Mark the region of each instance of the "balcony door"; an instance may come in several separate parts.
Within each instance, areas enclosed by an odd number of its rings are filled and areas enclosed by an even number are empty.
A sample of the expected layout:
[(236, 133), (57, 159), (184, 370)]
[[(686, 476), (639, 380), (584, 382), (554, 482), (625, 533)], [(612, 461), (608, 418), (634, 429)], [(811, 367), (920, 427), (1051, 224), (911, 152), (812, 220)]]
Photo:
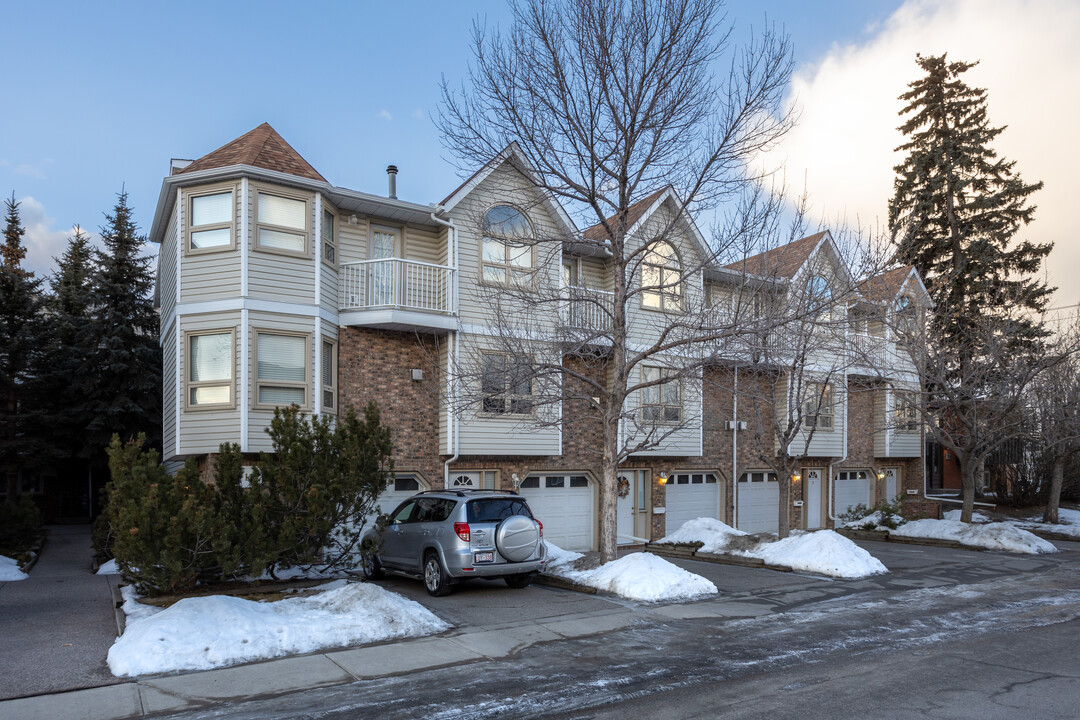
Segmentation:
[(369, 271), (369, 304), (375, 306), (395, 304), (395, 282), (396, 264), (391, 260), (400, 256), (401, 233), (398, 229), (380, 226), (372, 226)]

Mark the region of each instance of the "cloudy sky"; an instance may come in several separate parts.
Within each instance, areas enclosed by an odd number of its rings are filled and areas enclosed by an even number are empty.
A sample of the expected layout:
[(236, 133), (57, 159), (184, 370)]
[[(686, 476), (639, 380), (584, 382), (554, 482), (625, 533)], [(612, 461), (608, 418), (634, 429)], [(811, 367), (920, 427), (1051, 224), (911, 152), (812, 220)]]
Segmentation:
[[(476, 16), (494, 25), (508, 18), (503, 2), (403, 2), (397, 3), (190, 2), (181, 5), (137, 2), (22, 3), (7, 9), (0, 58), (5, 68), (5, 111), (0, 114), (0, 192), (19, 198), (28, 236), (30, 268), (47, 275), (76, 223), (96, 232), (121, 187), (128, 191), (140, 225), (147, 230), (170, 157), (198, 157), (267, 120), (333, 184), (384, 193), (386, 164), (398, 164), (401, 197), (425, 203), (438, 200), (457, 184), (456, 170), (446, 162), (430, 115), (437, 109), (439, 78), (461, 79), (469, 62), (468, 31)], [(1057, 243), (1049, 264), (1059, 306), (1080, 301), (1080, 244), (1066, 231), (1080, 151), (1071, 129), (1080, 115), (1080, 47), (1073, 36), (1080, 25), (1080, 4), (1073, 0), (840, 0), (818, 3), (790, 0), (730, 0), (727, 11), (739, 35), (768, 21), (783, 26), (793, 39), (797, 72), (788, 98), (802, 114), (799, 126), (769, 160), (785, 164), (788, 178), (805, 178), (814, 213), (826, 224), (869, 227), (884, 222), (896, 156), (899, 95), (916, 75), (915, 54), (948, 52), (952, 58), (981, 61), (966, 79), (989, 90), (991, 122), (1009, 126), (997, 145), (1028, 181), (1044, 180), (1035, 221), (1024, 236)]]

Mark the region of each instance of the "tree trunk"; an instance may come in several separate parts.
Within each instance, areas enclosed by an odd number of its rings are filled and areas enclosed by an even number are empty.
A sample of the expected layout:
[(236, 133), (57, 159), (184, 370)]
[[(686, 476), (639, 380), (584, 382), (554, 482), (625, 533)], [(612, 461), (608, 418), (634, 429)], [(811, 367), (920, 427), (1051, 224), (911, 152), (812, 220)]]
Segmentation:
[(974, 509), (976, 477), (981, 464), (973, 461), (964, 461), (961, 466), (962, 488), (962, 497), (963, 503), (962, 507), (961, 522), (968, 523), (972, 522), (972, 516)]
[(1043, 517), (1043, 523), (1059, 523), (1059, 507), (1060, 497), (1063, 481), (1064, 466), (1066, 461), (1066, 456), (1061, 455), (1055, 458), (1052, 471), (1050, 488), (1045, 511)]
[(790, 529), (791, 476), (790, 471), (786, 469), (778, 478), (779, 486), (778, 531), (778, 535), (780, 539), (788, 537)]
[(604, 449), (601, 461), (601, 480), (599, 496), (600, 508), (599, 548), (602, 563), (611, 562), (617, 558), (617, 504), (618, 442), (618, 420), (606, 419), (604, 429)]

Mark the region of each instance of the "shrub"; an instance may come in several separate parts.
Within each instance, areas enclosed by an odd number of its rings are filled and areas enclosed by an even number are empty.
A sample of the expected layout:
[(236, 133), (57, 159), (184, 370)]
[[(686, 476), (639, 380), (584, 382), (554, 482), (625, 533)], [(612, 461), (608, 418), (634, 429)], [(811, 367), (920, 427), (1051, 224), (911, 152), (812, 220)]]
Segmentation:
[(17, 502), (9, 501), (0, 503), (0, 555), (16, 558), (30, 550), (41, 533), (41, 518), (39, 509), (28, 495), (20, 495)]
[(846, 523), (866, 518), (878, 512), (880, 516), (877, 520), (871, 519), (855, 527), (866, 530), (874, 530), (879, 526), (895, 529), (911, 518), (906, 518), (902, 500), (898, 497), (891, 500), (882, 500), (872, 506), (861, 504), (852, 507), (839, 515), (839, 519)]

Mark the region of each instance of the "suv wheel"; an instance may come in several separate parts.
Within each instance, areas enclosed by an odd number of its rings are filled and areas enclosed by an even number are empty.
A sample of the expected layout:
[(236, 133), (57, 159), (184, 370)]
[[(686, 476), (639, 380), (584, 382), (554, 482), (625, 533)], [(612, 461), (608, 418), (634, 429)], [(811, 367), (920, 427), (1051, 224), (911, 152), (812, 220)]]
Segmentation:
[(536, 573), (528, 572), (530, 573), (524, 573), (505, 576), (504, 581), (509, 587), (518, 589), (527, 587), (532, 581)]
[(447, 595), (451, 592), (452, 587), (439, 559), (437, 553), (431, 551), (425, 557), (423, 568), (423, 578), (426, 589), (429, 594), (433, 596), (443, 596)]
[(376, 580), (381, 579), (384, 575), (384, 570), (378, 558), (374, 553), (364, 551), (361, 555), (361, 567), (363, 575), (366, 580)]

